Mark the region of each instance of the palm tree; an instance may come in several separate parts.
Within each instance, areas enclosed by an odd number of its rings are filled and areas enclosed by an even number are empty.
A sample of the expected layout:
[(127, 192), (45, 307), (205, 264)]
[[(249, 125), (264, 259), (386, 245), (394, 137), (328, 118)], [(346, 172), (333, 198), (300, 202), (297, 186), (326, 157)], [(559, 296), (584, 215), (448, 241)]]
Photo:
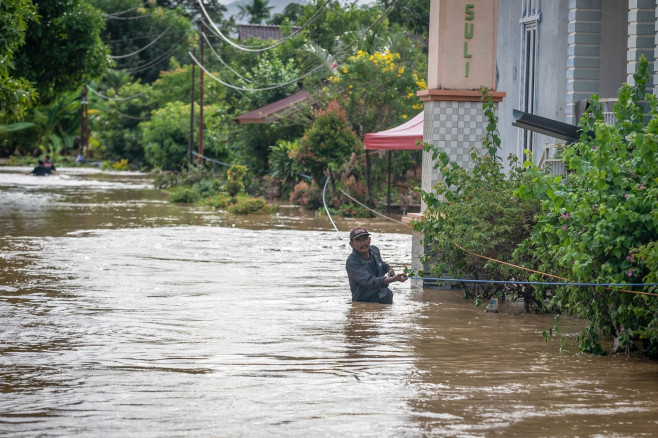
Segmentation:
[(251, 2), (244, 5), (238, 6), (240, 10), (239, 17), (241, 19), (245, 18), (246, 16), (250, 17), (248, 22), (251, 24), (260, 24), (265, 20), (269, 19), (270, 15), (270, 10), (275, 7), (269, 5), (269, 0), (251, 0)]

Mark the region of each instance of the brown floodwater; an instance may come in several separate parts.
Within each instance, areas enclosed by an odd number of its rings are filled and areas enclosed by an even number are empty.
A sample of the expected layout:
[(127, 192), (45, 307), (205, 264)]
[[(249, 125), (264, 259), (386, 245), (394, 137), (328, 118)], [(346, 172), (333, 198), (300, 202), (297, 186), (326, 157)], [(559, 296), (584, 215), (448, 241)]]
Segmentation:
[(367, 226), (386, 260), (397, 266), (410, 264), (411, 234), (406, 226), (379, 218), (365, 221), (335, 218), (338, 234), (327, 218), (283, 206), (277, 215), (242, 217), (193, 206), (170, 204), (143, 174), (102, 172), (94, 169), (62, 169), (59, 177), (33, 177), (20, 174), (30, 169), (5, 167), (0, 168), (0, 432), (3, 436), (230, 437), (284, 437), (333, 436), (396, 437), (582, 436), (605, 437), (655, 436), (658, 429), (658, 365), (653, 362), (622, 357), (600, 357), (576, 353), (576, 338), (584, 323), (566, 319), (560, 324), (568, 346), (561, 351), (559, 339), (544, 341), (540, 333), (552, 325), (552, 317), (524, 314), (516, 304), (501, 303), (499, 313), (486, 313), (453, 289), (423, 289), (420, 284), (394, 283), (395, 303), (389, 306), (351, 302), (345, 269), (347, 231), (358, 224)]

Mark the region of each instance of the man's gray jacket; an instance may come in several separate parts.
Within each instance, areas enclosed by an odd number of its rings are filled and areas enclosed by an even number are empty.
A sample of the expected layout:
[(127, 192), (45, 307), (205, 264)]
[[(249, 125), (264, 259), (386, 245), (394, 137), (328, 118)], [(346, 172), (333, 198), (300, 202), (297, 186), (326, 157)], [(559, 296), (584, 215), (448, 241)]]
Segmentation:
[(384, 282), (386, 274), (390, 268), (388, 264), (382, 261), (380, 253), (377, 247), (371, 245), (369, 249), (370, 255), (374, 258), (376, 265), (376, 276), (368, 266), (368, 260), (365, 259), (354, 250), (353, 250), (346, 262), (346, 267), (353, 301), (372, 302), (381, 302), (388, 294), (392, 299), (392, 293), (389, 288), (385, 286)]

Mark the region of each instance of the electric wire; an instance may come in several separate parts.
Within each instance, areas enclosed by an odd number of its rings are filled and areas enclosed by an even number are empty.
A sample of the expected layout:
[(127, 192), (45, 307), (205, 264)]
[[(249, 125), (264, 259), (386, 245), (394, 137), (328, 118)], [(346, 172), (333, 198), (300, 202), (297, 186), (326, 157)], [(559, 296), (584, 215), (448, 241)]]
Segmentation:
[(380, 216), (392, 221), (396, 222), (400, 224), (404, 224), (404, 222), (398, 220), (390, 217), (378, 212), (375, 210), (370, 208), (357, 200), (341, 189), (339, 189), (340, 192), (346, 196), (351, 200), (355, 202), (361, 206), (367, 209), (373, 213)]
[[(243, 76), (224, 61), (222, 57), (218, 54), (208, 39), (205, 31), (202, 35), (208, 46), (213, 54), (225, 67), (239, 78), (244, 81), (253, 84), (257, 84), (252, 80)], [(261, 85), (263, 84), (258, 84)]]
[(326, 0), (304, 24), (287, 36), (283, 38), (276, 43), (267, 47), (247, 46), (242, 46), (235, 43), (224, 35), (211, 20), (203, 5), (201, 0), (197, 0), (201, 8), (203, 16), (206, 17), (215, 34), (232, 46), (242, 51), (255, 52), (270, 50), (282, 44), (294, 36), (298, 35), (302, 30), (316, 19), (319, 14), (328, 4), (332, 0)]
[(172, 25), (171, 25), (166, 29), (159, 35), (145, 46), (131, 53), (123, 55), (111, 55), (111, 58), (116, 60), (118, 59), (122, 59), (130, 57), (138, 54), (157, 42), (160, 38), (170, 31), (172, 27)]
[(91, 86), (87, 85), (87, 89), (97, 96), (101, 98), (102, 99), (110, 101), (124, 101), (131, 100), (142, 95), (146, 93), (146, 91), (141, 92), (131, 96), (125, 97), (111, 97), (104, 95), (97, 91), (92, 88)]
[(207, 157), (194, 151), (190, 151), (191, 154), (199, 157), (205, 160), (205, 161), (209, 161), (215, 163), (225, 166), (230, 167), (232, 167), (232, 165), (228, 163), (227, 163), (217, 160)]
[(140, 19), (147, 17), (148, 17), (148, 14), (143, 14), (136, 16), (128, 17), (124, 17), (108, 15), (106, 13), (105, 17), (108, 19), (112, 20), (129, 21)]
[(121, 11), (114, 12), (110, 13), (104, 12), (103, 15), (108, 18), (117, 17), (126, 13), (134, 11), (144, 7), (143, 4), (142, 6), (138, 6)]
[(147, 63), (131, 68), (119, 68), (118, 70), (133, 74), (141, 72), (149, 69), (165, 60), (169, 57), (184, 48), (180, 43), (172, 47), (173, 48)]
[(138, 117), (129, 115), (122, 112), (112, 107), (106, 107), (109, 111), (117, 113), (120, 116), (124, 118), (141, 121), (145, 121), (150, 120), (150, 117)]
[(256, 88), (249, 88), (236, 86), (223, 81), (208, 71), (196, 58), (189, 50), (188, 53), (195, 63), (214, 80), (230, 88), (237, 90), (249, 92), (267, 91), (278, 88), (298, 82), (330, 63), (340, 56), (354, 45), (377, 25), (382, 20), (387, 16), (390, 12), (401, 0), (397, 0), (367, 28), (356, 38), (332, 56), (311, 70), (299, 76), (295, 79), (266, 87)]
[[(323, 203), (327, 216), (338, 234), (340, 238), (343, 243), (345, 242), (345, 238), (341, 234), (332, 218), (327, 206), (325, 195), (327, 186), (330, 178), (330, 176), (327, 176), (324, 186), (322, 194), (322, 197)], [(351, 251), (351, 248), (346, 244), (348, 251)]]
[[(658, 297), (658, 293), (620, 289), (620, 287), (643, 287), (658, 286), (658, 283), (604, 283), (582, 282), (572, 282), (565, 278), (505, 262), (470, 251), (453, 242), (456, 247), (472, 255), (517, 268), (558, 279), (564, 281), (556, 282), (528, 281), (506, 280), (487, 280), (456, 278), (426, 277), (417, 276), (407, 277), (411, 279), (430, 281), (476, 283), (503, 284), (539, 285), (558, 286), (587, 287), (602, 287), (612, 291)], [(325, 199), (325, 192), (329, 178), (328, 177), (323, 190), (323, 202), (325, 210), (329, 218), (337, 233), (341, 235), (330, 214)], [(359, 204), (374, 213), (380, 214), (374, 210), (360, 203)], [(344, 194), (356, 202), (356, 200), (342, 190), (339, 191)], [(383, 217), (398, 222), (397, 220), (381, 214), (379, 215)]]

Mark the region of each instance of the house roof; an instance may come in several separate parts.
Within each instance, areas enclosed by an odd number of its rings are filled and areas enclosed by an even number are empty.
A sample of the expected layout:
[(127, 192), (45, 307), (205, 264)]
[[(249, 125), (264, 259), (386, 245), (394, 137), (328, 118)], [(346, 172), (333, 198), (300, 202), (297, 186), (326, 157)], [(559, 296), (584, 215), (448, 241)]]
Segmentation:
[[(238, 27), (238, 34), (239, 40), (244, 40), (250, 37), (259, 38), (263, 40), (279, 40), (283, 38), (281, 31), (280, 26), (274, 25), (246, 24), (240, 24)], [(300, 31), (300, 27), (292, 27), (292, 31), (295, 32)]]
[(365, 149), (389, 150), (400, 149), (423, 149), (417, 144), (417, 140), (423, 140), (424, 111), (421, 111), (418, 115), (404, 123), (388, 130), (372, 133), (365, 133), (364, 140)]
[(259, 124), (272, 123), (287, 114), (293, 111), (294, 106), (306, 100), (310, 97), (310, 93), (304, 89), (285, 98), (266, 105), (236, 117), (232, 120), (239, 124)]

